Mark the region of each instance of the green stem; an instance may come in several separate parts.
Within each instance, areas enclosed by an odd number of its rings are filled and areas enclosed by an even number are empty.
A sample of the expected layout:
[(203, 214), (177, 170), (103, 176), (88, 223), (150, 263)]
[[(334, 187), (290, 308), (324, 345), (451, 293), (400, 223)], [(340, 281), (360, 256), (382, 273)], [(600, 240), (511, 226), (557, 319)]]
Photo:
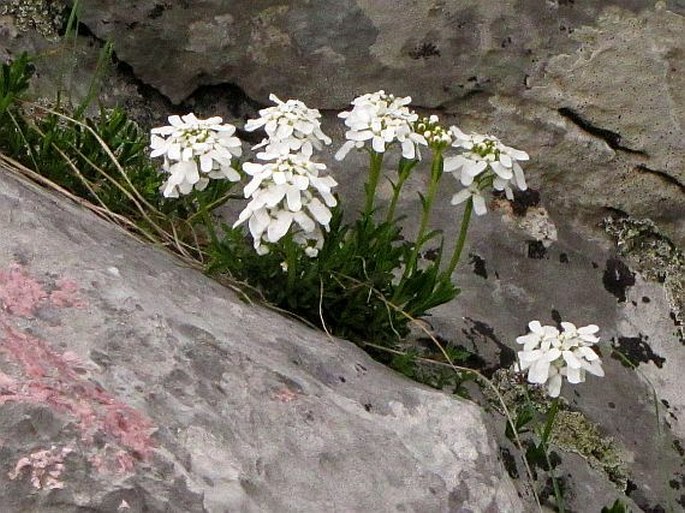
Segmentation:
[(211, 217), (207, 208), (207, 206), (198, 194), (196, 197), (199, 207), (199, 213), (201, 218), (210, 237), (211, 241), (216, 249), (219, 245), (219, 240), (216, 233)]
[(381, 173), (381, 167), (384, 154), (371, 151), (370, 154), (370, 161), (369, 178), (365, 186), (366, 198), (364, 210), (364, 216), (369, 218), (372, 214), (374, 209), (375, 195)]
[(470, 197), (466, 204), (461, 224), (459, 236), (452, 256), (448, 266), (445, 272), (446, 277), (450, 277), (454, 271), (460, 259), (465, 243), (469, 225), (473, 209), (473, 199)]
[(404, 272), (403, 277), (404, 278), (412, 274), (415, 269), (419, 253), (425, 242), (424, 240), (428, 226), (433, 203), (438, 189), (438, 185), (443, 172), (443, 161), (442, 152), (438, 150), (434, 154), (431, 166), (431, 174), (427, 194), (422, 200), (422, 216), (415, 244)]
[(400, 162), (398, 170), (398, 179), (397, 183), (393, 185), (393, 195), (386, 218), (386, 222), (391, 223), (394, 218), (396, 208), (399, 198), (401, 190), (405, 182), (408, 178), (413, 168), (419, 160), (408, 160), (403, 158)]
[[(212, 202), (205, 205), (206, 210), (211, 211), (217, 209), (228, 201), (232, 199), (243, 200), (244, 196), (241, 194), (236, 194), (234, 195), (228, 194)], [(187, 217), (186, 221), (191, 222), (197, 217), (202, 217), (202, 213), (199, 209), (198, 211)]]
[(283, 240), (283, 245), (285, 250), (287, 269), (287, 285), (288, 295), (290, 298), (297, 276), (297, 254), (294, 241), (293, 243), (291, 232), (290, 234), (289, 232)]
[(545, 425), (542, 436), (542, 440), (546, 446), (552, 433), (552, 431), (554, 422), (556, 418), (559, 408), (559, 399), (557, 396), (553, 401), (551, 406), (547, 414), (546, 424)]
[(548, 466), (558, 510), (559, 513), (565, 513), (564, 500), (561, 490), (549, 457), (549, 440), (552, 433), (553, 427), (559, 408), (559, 399), (557, 396), (553, 401), (548, 413), (544, 429), (541, 438), (541, 442), (544, 452), (546, 461)]

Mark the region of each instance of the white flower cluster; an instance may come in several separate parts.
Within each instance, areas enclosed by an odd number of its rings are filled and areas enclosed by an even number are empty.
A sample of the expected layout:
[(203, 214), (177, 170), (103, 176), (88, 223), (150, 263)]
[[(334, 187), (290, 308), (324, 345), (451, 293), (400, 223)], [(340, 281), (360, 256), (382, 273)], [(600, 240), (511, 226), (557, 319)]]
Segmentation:
[(260, 111), (261, 118), (247, 121), (246, 129), (253, 130), (263, 126), (269, 137), (257, 146), (265, 149), (256, 156), (265, 163), (246, 162), (242, 169), (253, 178), (244, 189), (244, 194), (250, 201), (233, 226), (236, 227), (247, 221), (257, 254), (269, 253), (268, 243), (275, 243), (285, 236), (294, 224), (293, 240), (303, 247), (308, 256), (315, 257), (323, 245), (323, 229), (328, 230), (332, 215), (329, 209), (338, 203), (330, 190), (338, 184), (332, 177), (319, 174), (326, 169), (325, 164), (311, 162), (313, 148), (320, 149), (321, 143), (330, 144), (330, 139), (321, 131), (318, 110), (307, 108), (305, 104), (296, 100), (281, 101), (272, 94), (271, 98), (277, 105)]
[(381, 90), (374, 93), (366, 94), (356, 98), (351, 102), (353, 106), (352, 110), (340, 113), (339, 117), (345, 120), (345, 124), (349, 129), (346, 133), (347, 140), (335, 155), (336, 160), (343, 160), (352, 148), (363, 148), (366, 142), (370, 140), (372, 149), (377, 153), (384, 153), (387, 146), (396, 141), (401, 144), (402, 156), (407, 159), (421, 158), (418, 152), (418, 145), (427, 146), (424, 136), (414, 131), (413, 125), (418, 119), (418, 115), (408, 109), (407, 105), (411, 102), (411, 97), (395, 97)]
[(548, 393), (551, 397), (559, 397), (562, 381), (562, 376), (566, 376), (569, 383), (576, 384), (585, 381), (586, 372), (603, 378), (604, 373), (599, 356), (591, 347), (600, 340), (595, 334), (599, 329), (596, 325), (589, 325), (578, 329), (573, 323), (561, 322), (562, 332), (552, 326), (542, 326), (539, 321), (529, 322), (530, 334), (516, 338), (516, 342), (523, 345), (523, 350), (518, 352), (519, 361), (518, 370), (523, 371), (528, 370), (527, 378), (530, 383), (546, 385)]
[(482, 194), (483, 188), (491, 183), (493, 188), (498, 191), (504, 191), (508, 199), (513, 200), (512, 184), (521, 190), (526, 190), (527, 186), (522, 168), (517, 161), (526, 161), (530, 159), (526, 152), (506, 146), (496, 137), (489, 135), (474, 134), (466, 135), (454, 125), (450, 129), (454, 140), (451, 146), (465, 151), (459, 155), (446, 157), (444, 164), (444, 169), (447, 173), (460, 171), (458, 178), (463, 186), (467, 187), (453, 196), (451, 203), (455, 205), (473, 198), (474, 211), (479, 215), (484, 215), (487, 211), (485, 198)]
[(151, 129), (151, 157), (164, 157), (162, 170), (171, 175), (160, 189), (165, 197), (179, 197), (179, 194), (189, 194), (193, 189), (204, 190), (211, 179), (226, 179), (235, 182), (240, 180), (240, 175), (232, 166), (232, 157), (240, 157), (242, 153), (241, 141), (234, 135), (236, 128), (230, 124), (222, 124), (222, 117), (212, 117), (208, 119), (199, 119), (192, 113), (183, 116), (173, 115), (168, 118), (170, 125)]
[(252, 149), (265, 147), (266, 151), (271, 153), (286, 154), (292, 152), (299, 152), (310, 157), (315, 149), (322, 150), (322, 143), (326, 145), (331, 144), (331, 139), (322, 132), (320, 124), (320, 112), (315, 109), (310, 109), (302, 101), (290, 99), (283, 103), (276, 95), (272, 94), (268, 98), (277, 105), (259, 110), (260, 118), (248, 120), (245, 126), (245, 130), (252, 131), (263, 127), (268, 137)]

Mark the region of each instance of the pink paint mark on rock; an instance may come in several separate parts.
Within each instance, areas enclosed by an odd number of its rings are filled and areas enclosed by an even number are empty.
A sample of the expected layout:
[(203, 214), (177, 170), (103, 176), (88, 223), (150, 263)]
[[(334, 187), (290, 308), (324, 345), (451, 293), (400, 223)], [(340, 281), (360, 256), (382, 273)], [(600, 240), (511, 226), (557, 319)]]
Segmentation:
[(0, 307), (11, 314), (26, 317), (31, 316), (38, 305), (49, 296), (39, 282), (35, 280), (18, 264), (11, 264), (8, 271), (0, 271)]
[(297, 399), (297, 393), (286, 387), (285, 387), (273, 393), (273, 399), (286, 403)]
[(96, 436), (111, 440), (112, 444), (125, 450), (134, 460), (144, 460), (150, 456), (155, 445), (152, 439), (153, 425), (142, 413), (118, 399), (95, 383), (81, 376), (72, 356), (60, 354), (53, 350), (47, 342), (22, 332), (5, 323), (2, 327), (5, 335), (0, 342), (0, 350), (22, 377), (15, 378), (0, 390), (0, 404), (11, 401), (44, 404), (75, 419), (82, 436), (82, 441), (91, 445)]
[(4, 373), (0, 371), (0, 389), (4, 388), (8, 389), (15, 385), (16, 384), (16, 380)]
[(88, 460), (92, 466), (98, 470), (98, 472), (105, 474), (121, 474), (130, 473), (134, 470), (136, 461), (129, 452), (119, 449), (108, 444), (97, 453), (92, 455)]
[(44, 405), (74, 420), (90, 460), (99, 471), (131, 472), (136, 462), (148, 459), (156, 446), (151, 436), (155, 429), (152, 422), (142, 413), (111, 394), (89, 378), (88, 366), (72, 351), (58, 352), (48, 342), (23, 331), (13, 325), (12, 316), (31, 317), (38, 307), (47, 302), (56, 308), (81, 307), (86, 304), (79, 297), (77, 284), (71, 280), (57, 279), (55, 290), (48, 294), (43, 286), (18, 265), (11, 265), (8, 271), (0, 271), (0, 356), (0, 366), (7, 367), (0, 370), (0, 405), (9, 402), (24, 402)]
[(85, 302), (80, 298), (78, 285), (72, 280), (62, 278), (55, 281), (55, 289), (48, 293), (43, 284), (36, 280), (21, 266), (17, 264), (11, 264), (8, 271), (0, 271), (0, 308), (10, 314), (28, 318), (33, 315), (36, 309), (47, 301), (57, 308), (72, 307), (80, 308), (85, 306)]
[(8, 477), (12, 480), (17, 479), (23, 472), (27, 468), (30, 472), (30, 480), (35, 489), (60, 489), (64, 488), (64, 484), (60, 479), (61, 475), (64, 470), (64, 460), (73, 451), (73, 447), (66, 447), (58, 448), (52, 445), (51, 449), (37, 451), (31, 454), (27, 457), (20, 458), (13, 471), (9, 472)]
[(82, 308), (85, 307), (85, 303), (79, 295), (79, 288), (75, 281), (63, 278), (56, 281), (56, 289), (50, 293), (50, 300), (53, 305), (59, 308), (70, 307)]

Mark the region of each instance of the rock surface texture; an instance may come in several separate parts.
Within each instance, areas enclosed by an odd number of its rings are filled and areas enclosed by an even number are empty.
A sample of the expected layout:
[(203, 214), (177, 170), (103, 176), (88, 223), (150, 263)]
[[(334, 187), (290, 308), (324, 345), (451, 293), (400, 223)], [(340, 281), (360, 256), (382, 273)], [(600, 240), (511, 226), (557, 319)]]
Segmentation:
[(0, 248), (0, 506), (2, 513), (149, 512), (320, 512), (324, 511), (489, 512), (521, 512), (525, 510), (502, 466), (477, 406), (419, 386), (377, 364), (351, 344), (327, 337), (258, 307), (241, 303), (233, 293), (181, 264), (171, 256), (141, 244), (73, 206), (16, 180), (3, 169), (0, 181), (0, 227), (3, 242)]
[[(134, 115), (144, 124), (160, 125), (170, 113), (218, 114), (240, 126), (273, 92), (324, 110), (324, 128), (336, 146), (320, 156), (331, 168), (349, 212), (359, 203), (367, 166), (363, 155), (352, 152), (342, 164), (331, 158), (345, 136), (337, 115), (355, 95), (380, 89), (414, 98), (414, 106), (464, 130), (491, 133), (532, 155), (525, 169), (532, 192), (516, 206), (495, 200), (487, 217), (473, 219), (466, 258), (455, 275), (463, 294), (429, 318), (439, 336), (476, 352), (491, 370), (514, 362), (517, 338), (531, 319), (599, 324), (603, 340), (629, 358), (639, 372), (627, 369), (605, 345), (606, 378), (563, 389), (568, 402), (601, 430), (589, 439), (572, 423), (565, 424), (576, 446), (564, 445), (562, 468), (568, 511), (598, 511), (619, 496), (634, 512), (685, 511), (685, 400), (682, 390), (685, 261), (677, 249), (685, 244), (685, 17), (683, 0), (499, 0), (283, 2), (274, 0), (226, 1), (82, 1), (81, 21), (91, 34), (58, 53), (53, 43), (23, 29), (16, 8), (0, 18), (0, 59), (28, 50), (37, 54), (37, 91), (52, 95), (54, 78), (63, 76), (64, 55), (79, 62), (65, 87), (76, 96), (86, 95), (100, 40), (113, 40), (119, 64), (102, 92), (110, 102), (141, 109)], [(82, 408), (59, 392), (48, 407), (35, 401), (4, 402), (0, 424), (2, 476), (18, 476), (0, 488), (0, 500), (12, 500), (16, 511), (76, 511), (79, 504), (114, 512), (125, 502), (134, 511), (145, 503), (150, 511), (217, 511), (225, 503), (240, 511), (334, 511), (359, 506), (361, 510), (450, 511), (488, 511), (487, 503), (467, 502), (501, 491), (500, 512), (526, 509), (510, 496), (508, 481), (494, 477), (499, 469), (474, 407), (423, 390), (380, 369), (355, 349), (236, 302), (229, 293), (149, 249), (137, 248), (107, 228), (95, 228), (71, 207), (18, 203), (36, 197), (9, 180), (2, 184), (0, 229), (14, 230), (0, 246), (1, 279), (30, 285), (31, 294), (11, 308), (21, 313), (0, 317), (11, 328), (15, 347), (26, 336), (68, 360), (69, 378), (57, 383), (98, 403)], [(448, 240), (454, 241), (461, 212), (448, 203), (457, 186), (447, 176), (433, 218)], [(63, 491), (34, 491), (29, 461), (63, 462)], [(10, 390), (33, 371), (16, 358), (0, 360), (0, 391)], [(411, 193), (399, 205), (411, 234), (421, 205)], [(424, 162), (409, 179), (406, 191), (424, 191), (429, 177)], [(135, 473), (98, 474), (92, 468), (128, 468), (135, 463)], [(468, 443), (463, 450), (448, 446), (466, 430)], [(56, 281), (66, 275), (82, 289), (76, 300), (70, 282)], [(378, 194), (388, 200), (391, 187), (383, 183)], [(371, 466), (380, 469), (375, 479), (363, 473)], [(608, 215), (622, 221), (600, 228)], [(134, 419), (118, 423), (119, 409)], [(38, 234), (52, 234), (38, 247)]]

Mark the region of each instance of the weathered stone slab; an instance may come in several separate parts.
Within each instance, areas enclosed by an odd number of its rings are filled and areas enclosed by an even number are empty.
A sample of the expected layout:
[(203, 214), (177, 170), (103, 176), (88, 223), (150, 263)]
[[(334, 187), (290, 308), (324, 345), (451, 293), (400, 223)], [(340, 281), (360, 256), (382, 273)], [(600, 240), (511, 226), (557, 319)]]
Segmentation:
[(241, 303), (236, 295), (160, 250), (142, 245), (124, 233), (61, 199), (26, 185), (3, 169), (0, 175), (0, 392), (0, 508), (3, 513), (150, 512), (313, 512), (329, 511), (482, 512), (521, 512), (525, 510), (496, 456), (495, 446), (476, 405), (416, 385), (379, 365), (350, 343), (332, 339), (257, 306)]
[(351, 95), (391, 86), (397, 94), (412, 94), (419, 106), (436, 107), (449, 100), (483, 92), (521, 92), (525, 86), (525, 78), (543, 65), (549, 55), (571, 51), (579, 45), (568, 36), (575, 28), (592, 23), (605, 9), (615, 5), (632, 12), (654, 6), (651, 0), (591, 2), (519, 0), (484, 2), (473, 0), (426, 1), (400, 0), (390, 4), (368, 0), (342, 0), (328, 3), (265, 1), (224, 2), (215, 0), (193, 3), (184, 0), (160, 1), (148, 0), (126, 4), (104, 0), (91, 0), (82, 4), (81, 20), (101, 39), (114, 41), (118, 56), (133, 67), (135, 74), (178, 104), (200, 86), (235, 82), (252, 98), (265, 101), (271, 92), (300, 99), (321, 109), (341, 109), (349, 103)]

